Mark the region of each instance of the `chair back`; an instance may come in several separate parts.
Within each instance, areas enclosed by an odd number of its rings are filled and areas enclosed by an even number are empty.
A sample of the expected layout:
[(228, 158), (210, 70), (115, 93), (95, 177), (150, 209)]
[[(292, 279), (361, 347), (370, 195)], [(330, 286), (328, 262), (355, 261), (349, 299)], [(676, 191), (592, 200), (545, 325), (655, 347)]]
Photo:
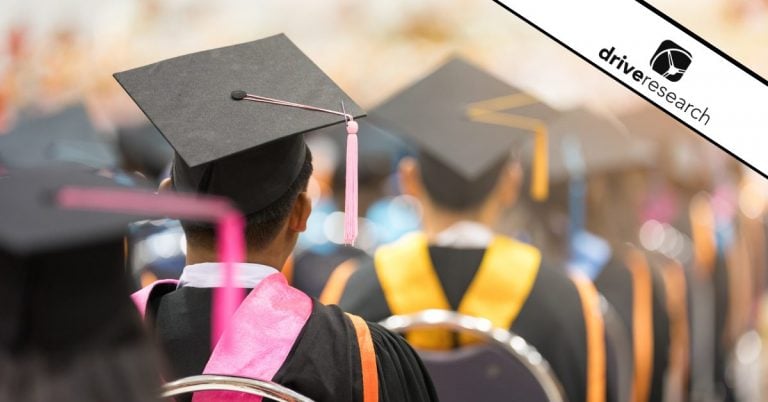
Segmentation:
[(414, 314), (393, 316), (379, 323), (389, 330), (400, 333), (419, 328), (442, 328), (464, 333), (474, 334), (487, 342), (446, 351), (432, 351), (418, 350), (435, 386), (440, 400), (445, 402), (475, 400), (489, 401), (564, 402), (564, 398), (560, 384), (549, 365), (539, 353), (521, 337), (506, 329), (494, 328), (490, 320), (460, 314), (456, 312), (444, 310), (425, 310)]

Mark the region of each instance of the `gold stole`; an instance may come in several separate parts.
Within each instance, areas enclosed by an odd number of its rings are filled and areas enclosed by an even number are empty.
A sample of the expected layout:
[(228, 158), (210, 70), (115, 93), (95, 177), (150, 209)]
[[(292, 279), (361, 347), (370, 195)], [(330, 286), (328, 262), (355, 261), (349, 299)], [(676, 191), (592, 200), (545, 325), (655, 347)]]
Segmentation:
[[(457, 312), (462, 314), (486, 318), (496, 327), (509, 329), (529, 295), (537, 275), (541, 259), (541, 255), (538, 249), (503, 236), (496, 236), (488, 247), (478, 271), (461, 301)], [(391, 312), (396, 315), (408, 314), (428, 309), (452, 310), (436, 274), (429, 255), (427, 238), (423, 233), (409, 235), (394, 244), (381, 247), (375, 254), (376, 272)], [(406, 335), (409, 342), (416, 348), (444, 350), (454, 346), (451, 331), (439, 329), (410, 330)], [(473, 342), (473, 337), (462, 333), (459, 340), (464, 344)]]

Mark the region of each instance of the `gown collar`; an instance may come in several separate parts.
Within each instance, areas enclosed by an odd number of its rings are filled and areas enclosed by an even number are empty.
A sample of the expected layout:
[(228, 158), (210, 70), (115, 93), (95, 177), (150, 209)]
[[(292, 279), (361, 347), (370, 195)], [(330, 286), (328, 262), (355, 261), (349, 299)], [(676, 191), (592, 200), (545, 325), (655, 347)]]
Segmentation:
[[(179, 287), (208, 288), (221, 287), (221, 272), (219, 263), (200, 263), (186, 266), (183, 271), (180, 277)], [(239, 263), (234, 266), (236, 271), (235, 278), (235, 282), (238, 287), (247, 288), (254, 288), (266, 277), (275, 273), (280, 272), (276, 269), (266, 265), (247, 263)]]

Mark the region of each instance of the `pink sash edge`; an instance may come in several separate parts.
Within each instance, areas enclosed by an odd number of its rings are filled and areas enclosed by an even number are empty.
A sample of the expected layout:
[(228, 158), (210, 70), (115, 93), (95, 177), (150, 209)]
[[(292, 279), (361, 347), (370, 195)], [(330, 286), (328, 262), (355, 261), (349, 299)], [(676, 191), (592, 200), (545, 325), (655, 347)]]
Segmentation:
[[(230, 328), (225, 330), (213, 351), (203, 373), (237, 376), (270, 381), (284, 363), (312, 312), (312, 299), (300, 291), (288, 285), (284, 276), (278, 272), (262, 280), (250, 293), (241, 304), (232, 319)], [(193, 402), (208, 402), (225, 400), (236, 401), (261, 402), (262, 398), (250, 395), (215, 392), (197, 393), (193, 398)]]

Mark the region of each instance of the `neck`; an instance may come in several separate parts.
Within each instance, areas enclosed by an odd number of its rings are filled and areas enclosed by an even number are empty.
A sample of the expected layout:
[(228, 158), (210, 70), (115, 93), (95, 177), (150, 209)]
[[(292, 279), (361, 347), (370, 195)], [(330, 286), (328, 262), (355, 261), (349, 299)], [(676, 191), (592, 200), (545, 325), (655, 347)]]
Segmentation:
[(434, 239), (439, 233), (447, 229), (453, 225), (461, 221), (472, 221), (492, 228), (499, 215), (492, 208), (485, 206), (469, 211), (452, 211), (433, 206), (424, 207), (423, 224), (423, 230), (425, 234), (430, 241)]
[[(252, 249), (248, 249), (246, 253), (246, 263), (258, 264), (272, 267), (276, 269), (281, 270), (290, 253), (279, 249), (273, 246), (269, 246), (265, 248), (257, 250)], [(186, 265), (192, 265), (202, 263), (220, 262), (217, 254), (214, 248), (195, 245), (188, 242), (187, 246)]]

